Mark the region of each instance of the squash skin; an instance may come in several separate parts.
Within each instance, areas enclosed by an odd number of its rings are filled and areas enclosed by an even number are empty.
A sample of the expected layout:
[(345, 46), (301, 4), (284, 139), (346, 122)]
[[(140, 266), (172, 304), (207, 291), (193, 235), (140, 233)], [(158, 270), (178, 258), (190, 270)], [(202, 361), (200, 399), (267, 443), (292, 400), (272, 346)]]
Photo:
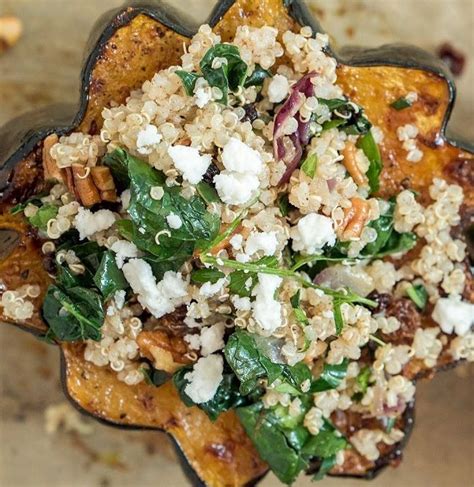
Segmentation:
[[(111, 100), (123, 102), (131, 89), (138, 87), (157, 70), (178, 62), (182, 47), (194, 33), (197, 27), (157, 1), (132, 2), (129, 6), (107, 13), (98, 21), (88, 45), (88, 54), (82, 74), (83, 83), (78, 105), (54, 107), (10, 122), (0, 132), (0, 191), (4, 191), (1, 203), (0, 229), (15, 229), (20, 237), (20, 244), (0, 262), (0, 277), (14, 288), (24, 283), (14, 279), (30, 270), (25, 282), (41, 282), (43, 294), (34, 302), (38, 309), (32, 320), (19, 326), (41, 336), (47, 329), (39, 314), (40, 304), (50, 279), (42, 265), (42, 258), (37, 239), (20, 219), (5, 214), (9, 206), (38, 191), (43, 186), (41, 165), (36, 154), (44, 138), (51, 133), (63, 134), (75, 129), (96, 133), (101, 124), (100, 113)], [(473, 149), (465, 144), (448, 140), (444, 132), (454, 100), (454, 84), (439, 62), (421, 50), (407, 46), (385, 46), (379, 49), (365, 50), (347, 49), (333, 55), (339, 60), (338, 79), (346, 94), (364, 107), (369, 118), (384, 131), (382, 154), (385, 164), (380, 193), (384, 196), (395, 194), (409, 181), (426, 201), (428, 183), (435, 174), (462, 185), (467, 196), (465, 206), (468, 210), (474, 206), (473, 182), (459, 176), (457, 169), (460, 160), (472, 165)], [(212, 425), (198, 408), (187, 408), (177, 400), (176, 391), (169, 385), (156, 388), (143, 384), (130, 388), (116, 379), (111, 372), (84, 361), (80, 345), (60, 344), (62, 352), (61, 370), (65, 392), (77, 407), (100, 420), (117, 426), (163, 429), (174, 438), (186, 459), (193, 483), (202, 482), (210, 486), (245, 485), (256, 481), (267, 471), (233, 413), (227, 413)], [(323, 31), (301, 1), (265, 0), (225, 0), (218, 3), (208, 22), (227, 41), (239, 25), (274, 25), (280, 30), (295, 29), (300, 25), (311, 25), (316, 33)], [(424, 160), (416, 166), (406, 161), (394, 128), (401, 123), (415, 122), (420, 128)], [(389, 108), (390, 102), (410, 90), (418, 91), (423, 102), (409, 111), (397, 112)], [(333, 472), (339, 475), (374, 477), (389, 460), (389, 454), (363, 472)], [(203, 421), (214, 435), (207, 438), (198, 427)], [(415, 379), (429, 373), (421, 366), (412, 373)], [(407, 434), (412, 424), (412, 408), (407, 410)], [(124, 397), (128, 397), (125, 414), (120, 401)], [(146, 409), (150, 399), (160, 408)], [(211, 447), (215, 438), (225, 447)], [(404, 446), (395, 444), (393, 451)], [(97, 397), (103, 394), (98, 406)]]

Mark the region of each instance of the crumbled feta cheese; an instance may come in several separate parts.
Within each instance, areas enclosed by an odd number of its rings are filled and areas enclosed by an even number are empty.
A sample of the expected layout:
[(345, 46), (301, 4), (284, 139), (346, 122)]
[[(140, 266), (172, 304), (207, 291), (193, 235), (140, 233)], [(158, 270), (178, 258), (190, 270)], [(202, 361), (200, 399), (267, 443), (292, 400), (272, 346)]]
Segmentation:
[(130, 258), (134, 258), (138, 256), (138, 249), (134, 243), (126, 240), (119, 240), (114, 242), (110, 248), (116, 255), (115, 257), (118, 268), (121, 269), (124, 264), (126, 259)]
[(114, 296), (113, 300), (114, 298), (115, 305), (118, 310), (122, 309), (125, 303), (125, 300), (126, 294), (125, 290), (119, 290), (115, 292)]
[(89, 237), (98, 232), (110, 228), (115, 222), (115, 214), (109, 210), (102, 209), (94, 213), (87, 209), (80, 207), (74, 221), (74, 226), (78, 231), (80, 240), (84, 240), (85, 238)]
[(194, 403), (198, 404), (206, 402), (213, 398), (223, 378), (223, 359), (221, 355), (212, 354), (206, 357), (202, 357), (195, 363), (191, 372), (187, 373), (184, 377), (189, 382), (185, 387), (184, 391)]
[(129, 283), (138, 300), (141, 305), (149, 310), (152, 315), (158, 318), (175, 310), (175, 308), (184, 302), (187, 296), (187, 282), (182, 279), (181, 274), (169, 271), (164, 274), (163, 280), (157, 284), (150, 265), (144, 259), (133, 259), (123, 265), (123, 272), (126, 279)]
[(230, 244), (234, 250), (240, 250), (242, 249), (243, 237), (241, 234), (235, 234), (229, 241)]
[(411, 104), (415, 103), (418, 99), (418, 95), (416, 92), (410, 91), (410, 93), (409, 91), (405, 97), (406, 100)]
[(212, 92), (211, 88), (208, 83), (204, 78), (197, 78), (194, 88), (194, 99), (196, 104), (199, 108), (203, 108), (212, 98)]
[(199, 291), (199, 294), (206, 297), (210, 297), (213, 296), (221, 291), (224, 286), (226, 285), (227, 281), (226, 277), (224, 277), (219, 279), (213, 284), (209, 282), (205, 282), (201, 287)]
[(225, 324), (222, 322), (216, 324), (212, 326), (201, 329), (200, 339), (201, 343), (201, 353), (203, 356), (207, 356), (217, 351), (222, 349), (225, 345), (224, 340), (225, 328)]
[(281, 311), (281, 303), (274, 298), (276, 292), (282, 282), (282, 277), (260, 273), (258, 276), (258, 283), (255, 287), (252, 293), (256, 298), (253, 304), (253, 316), (256, 321), (264, 331), (272, 333), (282, 324)]
[(248, 202), (251, 198), (255, 190), (257, 190), (260, 184), (258, 177), (252, 174), (240, 174), (236, 172), (224, 170), (219, 174), (214, 177), (215, 186), (221, 200), (227, 204), (242, 205)]
[(279, 74), (275, 74), (271, 80), (268, 86), (268, 97), (270, 102), (275, 103), (279, 103), (285, 99), (288, 94), (289, 90), (289, 84), (288, 79), (284, 76)]
[(176, 145), (168, 148), (168, 153), (177, 169), (181, 172), (183, 179), (195, 185), (199, 183), (206, 172), (211, 162), (211, 155), (208, 154), (200, 155), (198, 149), (192, 147), (180, 145)]
[(123, 191), (120, 196), (120, 200), (122, 205), (122, 210), (127, 210), (130, 204), (131, 197), (131, 193), (130, 189), (127, 189)]
[(184, 337), (184, 341), (188, 344), (191, 349), (195, 350), (199, 350), (201, 346), (201, 342), (200, 335), (196, 333), (192, 334), (186, 334)]
[(245, 250), (248, 255), (252, 255), (259, 251), (263, 251), (264, 256), (271, 256), (275, 254), (277, 248), (278, 242), (276, 235), (276, 232), (272, 231), (273, 232), (252, 232), (246, 241)]
[(240, 311), (247, 311), (251, 309), (251, 303), (250, 298), (246, 297), (242, 297), (235, 295), (231, 296), (231, 301), (235, 308)]
[(149, 124), (143, 129), (138, 132), (137, 139), (137, 150), (140, 154), (145, 155), (151, 154), (156, 145), (160, 143), (162, 139), (162, 135), (158, 133), (158, 130), (156, 126)]
[(331, 218), (314, 213), (310, 213), (299, 220), (298, 224), (291, 228), (290, 235), (293, 240), (292, 246), (294, 250), (310, 255), (321, 251), (325, 245), (332, 246), (335, 244), (336, 236), (333, 226), (333, 222)]
[(259, 153), (235, 137), (231, 137), (224, 147), (221, 156), (225, 169), (243, 174), (253, 174), (257, 175), (261, 173), (263, 166), (262, 160)]
[(439, 324), (442, 331), (447, 334), (452, 334), (453, 330), (457, 335), (462, 336), (468, 333), (471, 327), (474, 323), (474, 304), (458, 300), (454, 298), (440, 298), (436, 303), (432, 315), (435, 322)]
[(168, 224), (171, 229), (179, 229), (182, 225), (183, 224), (181, 218), (177, 215), (173, 213), (170, 213), (166, 218)]

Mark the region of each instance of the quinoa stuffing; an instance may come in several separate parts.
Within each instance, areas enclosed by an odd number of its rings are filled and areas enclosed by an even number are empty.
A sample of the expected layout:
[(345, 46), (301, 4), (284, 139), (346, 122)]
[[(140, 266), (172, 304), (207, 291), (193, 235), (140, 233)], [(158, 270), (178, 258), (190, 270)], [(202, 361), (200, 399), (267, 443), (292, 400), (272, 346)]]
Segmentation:
[[(279, 43), (274, 27), (238, 27), (233, 43), (225, 43), (204, 24), (183, 53), (182, 64), (159, 71), (122, 104), (105, 108), (100, 134), (51, 135), (44, 141), (43, 158), (46, 179), (54, 180), (48, 193), (36, 196), (12, 209), (12, 213), (22, 213), (43, 240), (42, 252), (55, 260), (54, 281), (47, 291), (42, 312), (52, 340), (85, 342), (85, 360), (114, 371), (120, 381), (132, 386), (144, 381), (156, 386), (172, 379), (185, 405), (200, 407), (213, 421), (224, 411), (234, 409), (259, 453), (282, 482), (291, 483), (315, 459), (320, 460), (319, 477), (345, 462), (354, 451), (369, 461), (377, 461), (384, 445), (394, 445), (405, 438), (399, 422), (415, 395), (414, 370), (434, 368), (443, 354), (455, 360), (474, 358), (473, 305), (463, 297), (466, 281), (466, 244), (450, 231), (460, 223), (463, 188), (434, 177), (429, 190), (431, 201), (422, 203), (409, 187), (385, 201), (376, 195), (380, 187), (382, 137), (358, 105), (346, 97), (337, 82), (336, 61), (326, 53), (328, 38), (305, 27), (298, 33), (284, 32)], [(0, 302), (5, 316), (17, 321), (31, 318), (38, 285), (3, 291)], [(376, 419), (387, 425), (385, 429), (360, 428), (343, 433), (336, 420), (338, 410)], [(411, 163), (424, 158), (416, 140), (416, 124), (398, 126), (397, 136)], [(405, 334), (406, 318), (424, 314), (430, 325)], [(410, 92), (392, 104), (397, 111), (417, 103), (418, 93)], [(174, 350), (162, 344), (172, 336)]]

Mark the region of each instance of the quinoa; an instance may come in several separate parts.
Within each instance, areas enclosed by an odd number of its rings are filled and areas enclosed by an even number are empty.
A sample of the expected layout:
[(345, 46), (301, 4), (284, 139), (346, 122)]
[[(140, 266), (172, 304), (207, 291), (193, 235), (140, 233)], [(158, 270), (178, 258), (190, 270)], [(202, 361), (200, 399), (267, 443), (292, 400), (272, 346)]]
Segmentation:
[[(44, 241), (41, 251), (55, 260), (58, 281), (49, 294), (51, 301), (71, 287), (88, 287), (102, 308), (94, 310), (101, 318), (98, 334), (80, 337), (85, 344), (84, 359), (96, 366), (108, 368), (129, 387), (153, 379), (154, 368), (178, 374), (185, 363), (182, 393), (204, 410), (229, 377), (241, 381), (229, 358), (242, 350), (228, 350), (230, 341), (245, 337), (255, 349), (244, 353), (286, 373), (272, 378), (265, 367), (252, 386), (262, 412), (304, 427), (311, 436), (325, 432), (334, 414), (355, 413), (381, 421), (400, 418), (416, 391), (408, 372), (412, 359), (429, 369), (436, 366), (444, 346), (454, 359), (473, 359), (473, 340), (471, 332), (447, 339), (447, 323), (406, 332), (406, 315), (391, 316), (386, 302), (393, 299), (405, 306), (411, 287), (421, 286), (433, 305), (447, 294), (450, 306), (461, 301), (466, 283), (464, 241), (452, 236), (464, 197), (461, 187), (435, 177), (429, 189), (430, 201), (423, 206), (417, 194), (406, 188), (389, 201), (374, 196), (367, 177), (373, 162), (358, 143), (362, 134), (343, 128), (355, 117), (377, 144), (383, 143), (383, 131), (366, 120), (363, 109), (346, 97), (337, 82), (336, 61), (327, 53), (328, 37), (307, 27), (280, 35), (274, 27), (239, 27), (231, 44), (224, 44), (209, 26), (202, 26), (183, 52), (180, 65), (163, 68), (119, 105), (114, 103), (102, 111), (103, 124), (99, 135), (73, 133), (60, 137), (47, 154), (61, 171), (82, 167), (84, 180), (98, 168), (111, 167), (113, 194), (106, 208), (85, 204), (67, 181), (60, 181), (46, 194), (32, 199), (22, 211)], [(246, 76), (262, 68), (271, 74), (258, 86), (215, 86), (200, 64), (217, 45), (222, 50), (236, 48)], [(370, 461), (379, 459), (382, 444), (393, 445), (404, 437), (403, 431), (359, 428), (347, 438), (357, 452)], [(0, 302), (4, 317), (19, 321), (33, 317), (39, 286), (31, 285), (3, 291)], [(418, 128), (411, 123), (396, 129), (408, 161), (419, 162), (424, 158), (417, 142)], [(113, 171), (118, 158), (131, 181), (134, 164), (141, 175), (127, 185)], [(112, 265), (120, 288), (110, 292), (100, 279)], [(397, 239), (420, 244), (414, 259), (399, 261), (414, 245), (388, 248)], [(287, 380), (298, 367), (309, 375), (301, 383)], [(212, 60), (211, 69), (218, 70), (230, 61), (221, 54)], [(294, 142), (302, 126), (311, 134), (301, 147)], [(197, 78), (191, 87), (183, 86), (182, 71)], [(299, 104), (291, 116), (279, 118), (296, 98)], [(69, 301), (59, 304), (59, 316), (68, 317)], [(302, 153), (293, 169), (286, 158), (297, 154)], [(334, 454), (337, 464), (344, 462), (344, 449)], [(414, 91), (405, 98), (415, 104), (418, 96)], [(68, 236), (75, 232), (78, 242), (68, 243)]]

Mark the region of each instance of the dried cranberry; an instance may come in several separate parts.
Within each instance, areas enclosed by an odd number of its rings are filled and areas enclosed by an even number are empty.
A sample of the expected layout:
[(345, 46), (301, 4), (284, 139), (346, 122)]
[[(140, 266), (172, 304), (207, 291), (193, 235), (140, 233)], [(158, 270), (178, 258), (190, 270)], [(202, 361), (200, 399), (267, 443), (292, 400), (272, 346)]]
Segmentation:
[(242, 107), (245, 111), (245, 115), (242, 119), (243, 122), (248, 121), (252, 123), (257, 119), (259, 115), (255, 107), (255, 104), (251, 103), (252, 104), (247, 104)]
[(453, 75), (457, 76), (461, 75), (464, 69), (465, 64), (466, 60), (465, 55), (459, 50), (453, 47), (449, 42), (445, 42), (438, 47), (437, 52), (438, 57), (445, 62), (448, 66)]
[(219, 174), (219, 168), (213, 163), (211, 163), (203, 177), (203, 180), (209, 184), (213, 185), (213, 180), (216, 175)]

